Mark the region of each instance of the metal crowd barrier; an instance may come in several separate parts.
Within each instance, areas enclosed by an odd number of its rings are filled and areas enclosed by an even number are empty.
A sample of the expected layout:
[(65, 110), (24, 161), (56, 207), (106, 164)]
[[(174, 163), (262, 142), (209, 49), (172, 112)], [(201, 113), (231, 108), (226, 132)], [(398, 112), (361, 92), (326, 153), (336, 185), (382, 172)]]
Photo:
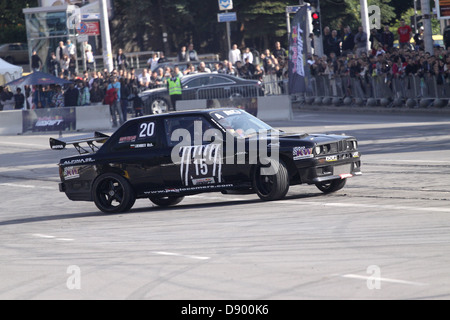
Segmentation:
[(441, 75), (437, 75), (427, 74), (423, 76), (413, 75), (395, 77), (391, 75), (387, 74), (385, 75), (352, 77), (347, 75), (346, 76), (326, 75), (314, 76), (309, 79), (309, 91), (305, 96), (310, 101), (319, 101), (319, 98), (327, 98), (336, 104), (344, 101), (348, 104), (356, 103), (361, 104), (365, 103), (373, 105), (392, 106), (398, 106), (405, 105), (410, 107), (419, 106), (426, 107), (431, 105), (441, 107), (450, 103), (450, 83)]

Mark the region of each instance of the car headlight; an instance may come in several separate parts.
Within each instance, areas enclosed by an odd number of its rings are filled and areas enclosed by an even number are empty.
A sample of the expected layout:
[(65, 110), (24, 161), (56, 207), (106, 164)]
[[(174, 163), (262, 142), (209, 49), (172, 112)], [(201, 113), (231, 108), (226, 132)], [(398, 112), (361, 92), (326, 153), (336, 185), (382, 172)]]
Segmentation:
[(315, 154), (318, 155), (321, 153), (322, 149), (322, 147), (320, 146), (316, 146), (315, 149)]

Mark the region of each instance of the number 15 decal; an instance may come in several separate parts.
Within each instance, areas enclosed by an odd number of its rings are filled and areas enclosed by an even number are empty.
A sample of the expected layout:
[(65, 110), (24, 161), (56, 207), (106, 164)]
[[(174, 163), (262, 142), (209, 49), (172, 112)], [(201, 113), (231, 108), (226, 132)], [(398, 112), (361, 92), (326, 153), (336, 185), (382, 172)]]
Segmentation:
[(154, 133), (155, 123), (153, 122), (149, 123), (142, 123), (140, 126), (140, 131), (139, 136), (140, 138), (144, 138), (153, 136)]

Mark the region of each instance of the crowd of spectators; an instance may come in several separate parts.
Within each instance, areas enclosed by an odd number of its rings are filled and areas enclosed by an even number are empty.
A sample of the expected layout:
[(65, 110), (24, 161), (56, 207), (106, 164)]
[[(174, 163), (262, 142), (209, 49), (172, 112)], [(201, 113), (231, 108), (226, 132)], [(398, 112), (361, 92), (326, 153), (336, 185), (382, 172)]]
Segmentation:
[[(426, 52), (424, 46), (424, 27), (420, 28), (418, 33), (414, 34), (408, 25), (403, 20), (397, 30), (397, 36), (390, 30), (389, 26), (385, 26), (380, 30), (372, 29), (369, 35), (362, 31), (362, 27), (355, 33), (347, 26), (341, 36), (336, 30), (324, 27), (323, 46), (324, 55), (320, 57), (314, 54), (307, 57), (311, 75), (316, 76), (325, 75), (329, 77), (342, 76), (364, 79), (368, 77), (381, 76), (385, 78), (387, 82), (394, 78), (400, 78), (412, 75), (420, 77), (435, 76), (438, 85), (450, 81), (450, 52), (443, 47), (435, 45), (432, 52)], [(398, 38), (398, 45), (394, 45), (394, 38)], [(370, 44), (367, 52), (367, 44)]]
[[(120, 98), (125, 120), (127, 107), (137, 104), (138, 114), (142, 111), (141, 101), (136, 101), (137, 94), (141, 91), (167, 85), (167, 81), (174, 73), (180, 77), (187, 75), (205, 72), (222, 73), (244, 78), (261, 79), (267, 75), (274, 75), (278, 77), (287, 76), (287, 51), (281, 47), (279, 42), (275, 43), (273, 50), (268, 49), (261, 53), (246, 48), (241, 51), (235, 44), (231, 50), (228, 59), (207, 63), (200, 61), (193, 44), (181, 47), (176, 60), (173, 64), (166, 65), (162, 63), (170, 61), (161, 54), (153, 54), (147, 62), (147, 66), (141, 69), (131, 68), (125, 53), (120, 48), (114, 56), (115, 69), (110, 72), (106, 69), (99, 71), (94, 71), (92, 49), (87, 42), (82, 45), (85, 52), (86, 70), (81, 74), (77, 74), (76, 53), (75, 47), (68, 39), (67, 43), (61, 42), (55, 51), (51, 53), (45, 65), (47, 72), (62, 79), (71, 80), (72, 84), (63, 86), (58, 85), (40, 86), (24, 86), (24, 92), (12, 94), (8, 87), (0, 88), (0, 110), (20, 109), (24, 108), (31, 109), (78, 106), (104, 104), (106, 92), (109, 84), (117, 77), (120, 87)], [(34, 60), (40, 62), (33, 66), (33, 71), (41, 71), (44, 65), (36, 54)], [(175, 64), (184, 63), (182, 67)]]
[[(92, 49), (88, 43), (84, 43), (86, 71), (80, 75), (76, 74), (75, 54), (75, 46), (68, 40), (66, 44), (61, 41), (55, 52), (51, 54), (46, 64), (48, 72), (62, 78), (72, 80), (72, 84), (62, 87), (57, 85), (25, 87), (22, 93), (20, 89), (14, 94), (7, 88), (0, 88), (0, 109), (45, 108), (77, 106), (104, 104), (107, 87), (113, 82), (115, 77), (120, 84), (120, 98), (125, 120), (128, 106), (136, 104), (140, 114), (141, 102), (136, 101), (137, 93), (146, 89), (164, 86), (173, 73), (180, 77), (201, 72), (212, 72), (228, 74), (242, 77), (262, 80), (264, 76), (273, 75), (278, 78), (287, 77), (288, 71), (288, 52), (277, 41), (272, 50), (267, 49), (260, 53), (249, 48), (239, 49), (235, 43), (230, 50), (227, 59), (209, 64), (199, 60), (198, 55), (192, 44), (181, 47), (174, 64), (161, 64), (170, 61), (161, 54), (154, 54), (147, 62), (147, 66), (138, 70), (130, 67), (125, 53), (120, 48), (114, 57), (115, 70), (94, 71)], [(347, 25), (342, 33), (325, 26), (323, 36), (323, 57), (312, 53), (307, 58), (311, 76), (348, 76), (362, 79), (373, 76), (384, 76), (388, 78), (415, 75), (422, 77), (426, 75), (435, 75), (439, 85), (450, 80), (450, 52), (440, 47), (434, 47), (433, 52), (424, 52), (423, 28), (414, 36), (411, 29), (403, 20), (395, 35), (387, 25), (380, 30), (372, 30), (368, 36), (360, 26), (355, 33)], [(34, 66), (39, 70), (43, 66), (41, 61)], [(394, 38), (399, 38), (399, 46), (394, 46)], [(184, 63), (185, 68), (176, 66), (177, 62)], [(368, 52), (367, 44), (371, 44)]]

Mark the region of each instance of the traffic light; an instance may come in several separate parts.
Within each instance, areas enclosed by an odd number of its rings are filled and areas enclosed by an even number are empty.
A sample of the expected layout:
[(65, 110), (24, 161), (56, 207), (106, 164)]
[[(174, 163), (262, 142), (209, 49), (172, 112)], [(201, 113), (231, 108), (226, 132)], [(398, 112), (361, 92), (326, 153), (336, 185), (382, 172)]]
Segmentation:
[[(318, 6), (318, 0), (304, 0), (304, 2), (306, 2), (310, 3), (311, 6), (315, 8), (319, 7)], [(302, 4), (301, 2), (300, 4)]]
[(312, 20), (312, 30), (314, 35), (316, 36), (320, 36), (321, 32), (320, 19), (320, 15), (318, 12), (314, 12), (311, 14)]

